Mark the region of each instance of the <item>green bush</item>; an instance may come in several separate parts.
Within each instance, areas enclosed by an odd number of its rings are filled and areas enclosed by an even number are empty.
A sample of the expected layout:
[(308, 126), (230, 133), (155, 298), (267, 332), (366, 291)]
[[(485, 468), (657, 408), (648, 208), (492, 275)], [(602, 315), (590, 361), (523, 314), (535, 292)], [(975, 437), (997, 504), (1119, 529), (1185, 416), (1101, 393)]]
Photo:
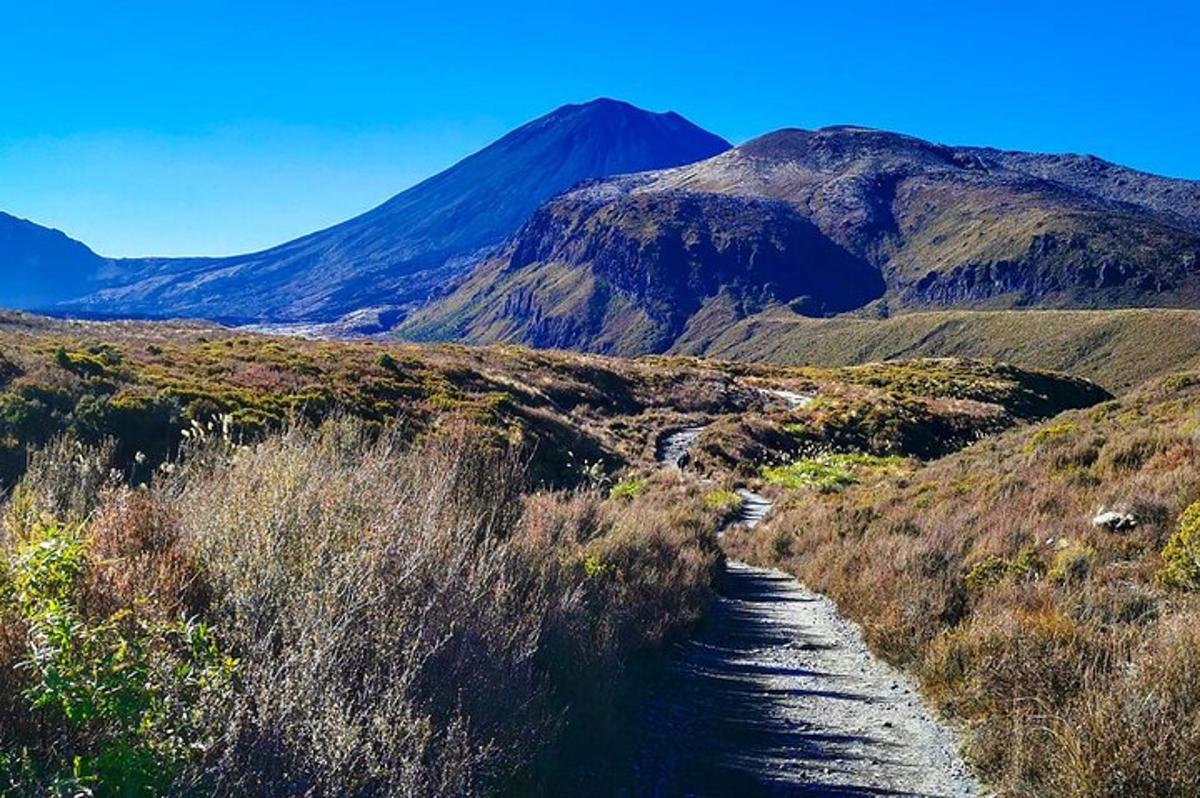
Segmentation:
[(90, 566), (83, 528), (41, 521), (14, 546), (3, 566), (0, 591), (5, 609), (27, 630), (28, 651), (18, 665), (26, 677), (23, 695), (32, 722), (45, 731), (46, 740), (21, 740), (21, 749), (0, 750), (0, 794), (59, 794), (109, 796), (159, 796), (168, 791), (180, 767), (204, 748), (212, 726), (208, 713), (227, 691), (237, 663), (222, 653), (207, 626), (189, 621), (147, 622), (122, 609), (102, 619), (87, 618), (80, 608), (81, 583)]
[(645, 480), (640, 478), (629, 478), (618, 483), (611, 488), (610, 493), (610, 498), (619, 499), (623, 498), (630, 499), (640, 495), (644, 492), (646, 485)]
[(741, 496), (737, 493), (733, 491), (722, 489), (716, 489), (704, 495), (704, 504), (709, 507), (724, 513), (731, 513), (740, 510), (743, 503)]
[(771, 484), (790, 489), (811, 488), (823, 492), (834, 492), (859, 482), (856, 472), (867, 470), (888, 473), (898, 471), (905, 458), (890, 456), (877, 456), (862, 453), (828, 454), (815, 458), (800, 460), (780, 466), (762, 468), (762, 476)]
[(1189, 591), (1200, 589), (1200, 500), (1186, 508), (1179, 518), (1176, 531), (1172, 535), (1162, 553), (1163, 565), (1158, 573), (1159, 582), (1166, 586)]
[(851, 472), (843, 466), (822, 458), (796, 461), (782, 466), (766, 467), (762, 468), (762, 474), (768, 483), (789, 489), (810, 488), (823, 492), (832, 492), (854, 484), (858, 481)]

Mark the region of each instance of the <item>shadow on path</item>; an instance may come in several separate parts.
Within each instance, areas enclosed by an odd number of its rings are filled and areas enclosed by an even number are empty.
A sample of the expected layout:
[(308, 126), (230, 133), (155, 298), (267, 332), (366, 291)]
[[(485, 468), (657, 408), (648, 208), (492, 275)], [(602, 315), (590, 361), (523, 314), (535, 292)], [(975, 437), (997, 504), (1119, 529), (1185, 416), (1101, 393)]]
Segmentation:
[(634, 788), (624, 793), (627, 798), (693, 796), (700, 798), (756, 798), (760, 796), (905, 796), (970, 794), (950, 791), (907, 791), (894, 785), (925, 780), (908, 773), (922, 764), (903, 752), (890, 723), (878, 718), (880, 702), (911, 704), (895, 692), (897, 684), (869, 684), (852, 666), (860, 652), (848, 659), (841, 640), (805, 623), (805, 613), (821, 600), (784, 575), (733, 563), (723, 577), (720, 594), (697, 633), (674, 651), (665, 680), (645, 708), (642, 733), (645, 740), (635, 764)]

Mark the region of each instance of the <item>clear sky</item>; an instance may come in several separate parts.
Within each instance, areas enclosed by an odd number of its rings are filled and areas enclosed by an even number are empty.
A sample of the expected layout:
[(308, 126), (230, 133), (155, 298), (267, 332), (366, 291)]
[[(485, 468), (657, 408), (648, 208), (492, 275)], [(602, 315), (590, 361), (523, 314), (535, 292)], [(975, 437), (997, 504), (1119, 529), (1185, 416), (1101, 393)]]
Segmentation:
[(106, 255), (227, 254), (264, 247), (353, 216), (479, 148), (511, 128), (563, 104), (609, 95), (654, 110), (674, 110), (736, 143), (780, 127), (852, 123), (906, 132), (942, 142), (1046, 151), (1088, 152), (1149, 171), (1200, 179), (1200, 13), (1189, 2), (1029, 2), (920, 4), (909, 2), (625, 2), (580, 3), (227, 1), (182, 2), (5, 0), (0, 9), (0, 209), (61, 229)]

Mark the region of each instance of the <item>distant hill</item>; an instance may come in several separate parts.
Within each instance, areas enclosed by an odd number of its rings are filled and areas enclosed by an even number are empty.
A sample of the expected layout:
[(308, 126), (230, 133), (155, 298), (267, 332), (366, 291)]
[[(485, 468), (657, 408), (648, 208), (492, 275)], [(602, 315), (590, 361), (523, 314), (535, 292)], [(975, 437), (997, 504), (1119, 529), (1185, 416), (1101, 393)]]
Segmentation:
[[(403, 192), (373, 210), (341, 224), (258, 253), (227, 258), (137, 259), (111, 261), (98, 290), (77, 290), (64, 310), (110, 315), (195, 317), (238, 322), (330, 321), (366, 309), (370, 324), (389, 324), (463, 274), (486, 250), (502, 242), (546, 199), (586, 179), (684, 164), (723, 152), (730, 144), (673, 113), (651, 113), (617, 101), (602, 99), (579, 105), (568, 105), (519, 128), (443, 172)], [(0, 245), (0, 266), (11, 275), (12, 254)]]
[(1148, 175), (1086, 156), (1029, 154), (937, 145), (904, 135), (853, 127), (811, 131), (783, 129), (697, 164), (592, 183), (558, 197), (539, 210), (506, 247), (452, 294), (410, 318), (398, 331), (407, 338), (505, 341), (624, 354), (670, 350), (683, 342), (699, 350), (741, 319), (784, 306), (804, 316), (822, 316), (854, 309), (879, 318), (901, 310), (946, 307), (962, 308), (1200, 306), (1200, 183)]
[(844, 316), (826, 319), (806, 318), (784, 309), (769, 311), (732, 324), (710, 342), (676, 341), (672, 354), (698, 354), (725, 359), (763, 361), (784, 365), (840, 366), (874, 361), (926, 357), (955, 357), (1005, 361), (1021, 367), (1068, 372), (1091, 380), (1119, 394), (1152, 379), (1178, 371), (1200, 371), (1200, 310), (1141, 308), (1102, 310), (1019, 310), (985, 311), (944, 310), (906, 313), (883, 319)]
[(102, 272), (107, 262), (83, 244), (68, 237), (64, 233), (0, 212), (0, 275), (0, 307), (45, 309), (66, 298), (84, 293)]

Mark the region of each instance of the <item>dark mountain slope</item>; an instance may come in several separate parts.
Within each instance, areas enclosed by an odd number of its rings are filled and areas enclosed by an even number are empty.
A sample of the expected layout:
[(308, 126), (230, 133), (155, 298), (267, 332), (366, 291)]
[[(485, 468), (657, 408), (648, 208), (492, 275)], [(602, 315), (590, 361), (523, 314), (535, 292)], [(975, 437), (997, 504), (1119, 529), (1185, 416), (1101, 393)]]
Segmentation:
[[(544, 225), (528, 224), (489, 270), (490, 279), (469, 281), (453, 295), (413, 316), (399, 331), (413, 338), (459, 337), (471, 341), (510, 340), (604, 351), (661, 351), (681, 339), (700, 349), (730, 324), (772, 306), (786, 306), (811, 316), (870, 306), (871, 314), (925, 307), (1049, 307), (1194, 306), (1200, 302), (1200, 183), (1156, 177), (1090, 158), (1036, 155), (942, 146), (901, 135), (849, 126), (814, 131), (782, 130), (697, 164), (590, 184), (557, 198), (534, 219), (559, 218), (558, 247), (546, 247)], [(687, 241), (689, 284), (703, 287), (676, 304), (645, 286), (678, 279), (680, 253), (663, 243), (674, 234)], [(637, 231), (621, 260), (624, 280), (612, 280), (610, 242), (630, 239), (627, 219), (637, 212)], [(708, 230), (725, 261), (706, 257), (693, 230)], [(649, 336), (634, 317), (653, 319), (655, 334)], [(745, 208), (734, 223), (727, 208)], [(806, 247), (779, 244), (803, 238)]]
[(0, 295), (0, 306), (44, 309), (67, 297), (80, 294), (105, 266), (105, 261), (86, 246), (58, 231), (0, 212)]
[(414, 316), (402, 333), (417, 338), (484, 340), (518, 340), (540, 347), (576, 348), (624, 355), (666, 350), (697, 317), (720, 326), (784, 300), (810, 312), (827, 313), (852, 309), (880, 295), (884, 287), (880, 275), (833, 244), (792, 207), (779, 201), (681, 193), (634, 195), (607, 202), (582, 191), (540, 209), (523, 228), (509, 249), (476, 271), (452, 297)]
[(598, 100), (586, 104), (566, 106), (523, 126), (461, 162), (354, 219), (263, 252), (221, 259), (149, 259), (117, 261), (118, 274), (101, 290), (68, 305), (72, 310), (138, 315), (187, 316), (246, 321), (327, 321), (366, 307), (392, 306), (399, 315), (410, 304), (424, 301), (466, 270), (479, 254), (511, 234), (541, 202), (585, 179), (689, 163), (726, 150), (729, 144), (672, 113), (650, 113), (621, 102)]

